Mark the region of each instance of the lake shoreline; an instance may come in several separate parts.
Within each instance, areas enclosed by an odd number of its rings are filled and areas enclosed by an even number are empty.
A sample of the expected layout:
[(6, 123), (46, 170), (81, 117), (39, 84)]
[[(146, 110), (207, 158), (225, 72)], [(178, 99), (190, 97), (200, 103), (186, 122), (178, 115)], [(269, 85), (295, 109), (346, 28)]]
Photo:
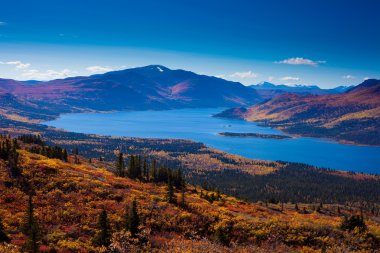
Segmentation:
[[(224, 152), (252, 159), (273, 161), (277, 160), (304, 163), (319, 167), (331, 168), (336, 170), (340, 170), (379, 174), (379, 169), (380, 160), (378, 156), (380, 149), (375, 147), (371, 147), (342, 144), (323, 138), (301, 137), (293, 134), (287, 135), (283, 131), (269, 127), (265, 127), (258, 123), (234, 119), (224, 119), (211, 117), (222, 108), (206, 108), (202, 109), (187, 109), (151, 111), (122, 111), (102, 113), (84, 113), (62, 114), (57, 120), (41, 122), (43, 124), (73, 132), (109, 136), (116, 136), (134, 138), (161, 139), (178, 139), (189, 140), (202, 143), (207, 146)], [(228, 132), (239, 136), (223, 136), (219, 134)], [(284, 139), (282, 135), (290, 137)]]
[(222, 133), (218, 133), (218, 135), (227, 137), (231, 137), (248, 138), (255, 138), (272, 139), (290, 139), (293, 137), (284, 135), (269, 134), (251, 133), (244, 133), (226, 132), (220, 132)]

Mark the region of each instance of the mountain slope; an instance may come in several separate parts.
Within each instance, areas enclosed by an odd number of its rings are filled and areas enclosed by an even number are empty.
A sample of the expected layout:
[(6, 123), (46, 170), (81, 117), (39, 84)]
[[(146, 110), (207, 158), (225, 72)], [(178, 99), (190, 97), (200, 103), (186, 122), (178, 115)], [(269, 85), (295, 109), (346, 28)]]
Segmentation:
[[(376, 145), (380, 145), (380, 80), (370, 79), (342, 94), (326, 95), (306, 95), (284, 94), (264, 103), (250, 107), (244, 114), (243, 118), (250, 121), (262, 121), (270, 126), (277, 127), (286, 131), (286, 132), (300, 134), (309, 136), (328, 137), (334, 138), (338, 140), (363, 144)], [(239, 117), (242, 117), (240, 112)]]
[(42, 101), (51, 104), (65, 105), (70, 108), (102, 110), (139, 109), (163, 109), (193, 107), (211, 107), (245, 105), (259, 101), (259, 96), (256, 91), (238, 83), (203, 75), (199, 75), (192, 72), (181, 70), (173, 70), (157, 65), (153, 65), (144, 67), (129, 69), (84, 77), (75, 77), (28, 85), (12, 80), (2, 80), (4, 87), (0, 92), (6, 92), (11, 93), (21, 99), (26, 99), (37, 103)]
[(351, 87), (339, 86), (335, 88), (329, 89), (322, 89), (315, 85), (310, 86), (306, 85), (299, 85), (291, 86), (282, 84), (278, 85), (273, 84), (268, 82), (263, 82), (258, 84), (248, 86), (254, 89), (265, 99), (270, 99), (274, 97), (285, 93), (304, 94), (322, 95), (331, 94), (336, 94), (343, 93)]
[[(18, 252), (27, 239), (19, 229), (25, 220), (29, 194), (33, 194), (34, 215), (42, 233), (39, 242), (41, 252), (106, 252), (105, 248), (100, 247), (93, 240), (100, 231), (98, 216), (106, 209), (108, 220), (110, 245), (107, 252), (255, 252), (316, 252), (323, 246), (327, 248), (327, 252), (345, 252), (349, 249), (355, 249), (359, 252), (373, 252), (379, 245), (379, 225), (377, 217), (366, 209), (360, 209), (369, 230), (352, 233), (339, 228), (343, 215), (350, 216), (360, 211), (356, 206), (318, 204), (318, 209), (314, 204), (266, 203), (249, 203), (230, 196), (188, 185), (184, 191), (185, 205), (181, 205), (182, 194), (180, 189), (174, 188), (175, 201), (171, 204), (167, 200), (167, 187), (165, 183), (155, 183), (144, 180), (135, 180), (114, 176), (112, 164), (93, 160), (89, 162), (83, 157), (70, 155), (67, 162), (30, 152), (41, 148), (40, 144), (23, 143), (18, 141), (19, 160), (17, 167), (20, 173), (9, 173), (16, 168), (11, 169), (8, 160), (0, 157), (0, 216), (3, 224), (0, 228), (10, 239), (11, 246), (0, 243), (0, 252)], [(126, 219), (134, 199), (137, 203), (137, 213), (140, 223), (139, 232), (134, 239), (126, 228)], [(8, 141), (1, 137), (0, 142)]]

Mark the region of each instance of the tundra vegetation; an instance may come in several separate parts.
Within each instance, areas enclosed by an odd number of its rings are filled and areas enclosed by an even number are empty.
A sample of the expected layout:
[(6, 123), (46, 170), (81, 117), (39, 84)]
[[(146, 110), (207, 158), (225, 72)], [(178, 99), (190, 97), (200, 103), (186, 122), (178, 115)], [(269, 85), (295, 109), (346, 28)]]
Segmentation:
[[(63, 155), (50, 156), (41, 150), (60, 150), (64, 153), (65, 148), (49, 147), (41, 138), (28, 135), (17, 138), (1, 135), (0, 142), (1, 151), (0, 164), (0, 228), (1, 252), (207, 252), (375, 252), (380, 246), (379, 202), (374, 196), (366, 201), (352, 201), (316, 201), (318, 195), (310, 194), (310, 199), (303, 201), (282, 201), (276, 194), (276, 188), (264, 192), (274, 194), (272, 198), (264, 194), (260, 201), (248, 201), (228, 195), (215, 186), (207, 185), (201, 186), (188, 182), (192, 177), (184, 172), (180, 166), (147, 156), (125, 153), (120, 149), (113, 152), (113, 160), (107, 161), (83, 156), (81, 146), (68, 152), (67, 158)], [(324, 171), (325, 175), (346, 178), (348, 184), (357, 181), (371, 182), (368, 187), (376, 187), (379, 180), (376, 176), (341, 174), (334, 171)], [(279, 163), (277, 171), (281, 171), (287, 164)], [(338, 191), (337, 195), (354, 194), (350, 192)], [(312, 177), (306, 172), (305, 177)], [(248, 173), (252, 176), (263, 176)]]

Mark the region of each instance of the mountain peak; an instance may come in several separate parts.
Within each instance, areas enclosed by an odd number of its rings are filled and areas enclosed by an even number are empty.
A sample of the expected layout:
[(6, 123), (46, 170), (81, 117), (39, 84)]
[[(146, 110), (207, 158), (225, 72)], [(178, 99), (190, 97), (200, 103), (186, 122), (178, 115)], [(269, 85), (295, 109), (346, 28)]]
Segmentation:
[(140, 67), (139, 67), (135, 69), (150, 70), (157, 71), (161, 72), (170, 71), (170, 69), (162, 65), (146, 65), (148, 66)]

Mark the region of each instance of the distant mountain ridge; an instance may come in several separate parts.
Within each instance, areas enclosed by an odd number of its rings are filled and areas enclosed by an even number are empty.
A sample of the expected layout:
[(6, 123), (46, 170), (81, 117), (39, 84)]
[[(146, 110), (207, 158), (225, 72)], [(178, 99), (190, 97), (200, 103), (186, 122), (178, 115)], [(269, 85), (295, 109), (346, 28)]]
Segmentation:
[(224, 117), (242, 118), (249, 121), (260, 121), (269, 126), (276, 127), (290, 133), (299, 134), (307, 136), (328, 137), (343, 141), (361, 144), (380, 145), (380, 80), (370, 79), (354, 87), (349, 89), (345, 93), (337, 94), (320, 95), (282, 94), (268, 101), (242, 109), (238, 108), (227, 110), (215, 116)]
[(351, 86), (339, 86), (334, 88), (328, 89), (323, 89), (315, 85), (299, 85), (291, 86), (283, 84), (278, 84), (278, 85), (268, 82), (262, 82), (248, 87), (254, 88), (264, 99), (272, 98), (278, 95), (285, 94), (283, 93), (306, 94), (322, 95), (325, 94), (337, 94), (342, 93), (353, 87)]
[(120, 110), (131, 109), (135, 110), (154, 109), (167, 109), (193, 107), (218, 107), (245, 106), (262, 100), (256, 91), (236, 82), (228, 81), (219, 78), (198, 74), (183, 70), (172, 70), (160, 65), (151, 65), (149, 66), (129, 69), (88, 76), (73, 77), (43, 82), (23, 82), (7, 79), (0, 79), (0, 93), (10, 93), (19, 99), (37, 103), (41, 102), (53, 105), (65, 106), (73, 108), (96, 110)]

